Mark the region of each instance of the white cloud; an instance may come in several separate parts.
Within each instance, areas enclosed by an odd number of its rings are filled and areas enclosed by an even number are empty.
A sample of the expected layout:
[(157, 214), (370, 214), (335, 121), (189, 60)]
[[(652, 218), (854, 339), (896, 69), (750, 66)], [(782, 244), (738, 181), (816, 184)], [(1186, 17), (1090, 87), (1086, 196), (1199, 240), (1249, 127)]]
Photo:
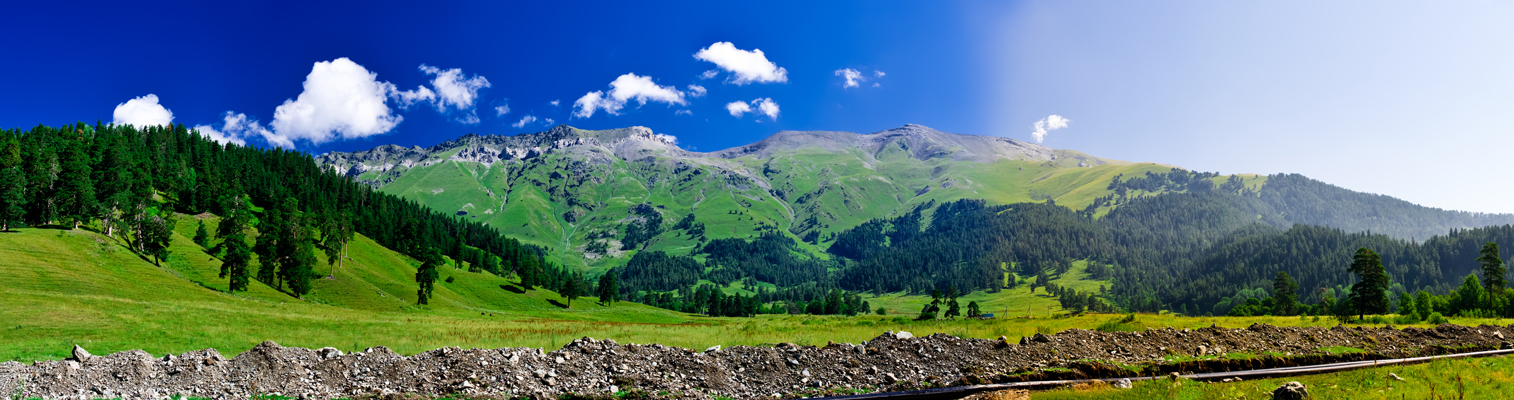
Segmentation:
[(860, 83), (866, 80), (862, 73), (857, 70), (849, 68), (845, 68), (834, 71), (834, 76), (842, 76), (844, 79), (843, 88), (860, 87)]
[(172, 112), (159, 104), (159, 98), (154, 94), (147, 95), (129, 100), (116, 106), (113, 112), (113, 125), (132, 125), (138, 128), (144, 128), (150, 126), (165, 126), (170, 124), (173, 119)]
[(508, 114), (511, 110), (507, 103), (506, 105), (503, 105), (495, 107), (496, 116), (502, 116)]
[(394, 91), (390, 96), (395, 98), (399, 104), (399, 108), (407, 110), (416, 103), (421, 102), (435, 102), (437, 98), (437, 94), (428, 87), (421, 85), (416, 90), (406, 91)]
[(617, 115), (627, 102), (634, 99), (640, 105), (644, 105), (648, 102), (658, 102), (681, 105), (687, 104), (684, 93), (671, 86), (659, 86), (648, 76), (638, 76), (631, 72), (620, 76), (608, 85), (612, 86), (608, 95), (602, 91), (596, 91), (585, 94), (574, 103), (574, 117), (589, 118), (599, 109), (611, 115)]
[[(749, 51), (739, 49), (729, 42), (716, 42), (708, 47), (700, 50), (693, 56), (697, 59), (710, 62), (733, 74), (726, 82), (738, 85), (744, 85), (750, 83), (780, 83), (787, 82), (786, 69), (779, 67), (774, 63), (768, 60), (760, 49)], [(710, 72), (706, 72), (704, 76), (713, 77)]]
[(675, 115), (691, 115), (693, 114), (691, 110), (683, 109), (684, 110), (679, 110), (675, 111)]
[(551, 118), (544, 118), (543, 121), (545, 125), (550, 125), (548, 126), (555, 124), (555, 120)]
[(436, 76), (431, 82), (437, 94), (435, 104), (439, 112), (447, 113), (450, 108), (466, 114), (458, 117), (459, 121), (468, 124), (478, 123), (479, 119), (474, 110), (474, 105), (480, 90), (491, 86), (486, 78), (476, 75), (470, 78), (466, 77), (460, 68), (442, 69), (423, 64), (418, 68), (426, 74)]
[(770, 98), (758, 98), (749, 103), (737, 101), (726, 104), (725, 107), (730, 114), (735, 117), (740, 117), (746, 113), (753, 112), (766, 115), (771, 119), (776, 120), (780, 113), (779, 105)]
[(1033, 136), (1038, 143), (1041, 143), (1050, 131), (1067, 127), (1070, 121), (1063, 117), (1053, 114), (1034, 123), (1034, 129)]
[(287, 100), (275, 110), (272, 125), (274, 133), (270, 135), (269, 143), (291, 148), (294, 141), (303, 140), (313, 144), (319, 144), (338, 139), (354, 139), (387, 133), (404, 119), (391, 113), (386, 101), (390, 95), (398, 93), (392, 83), (376, 81), (376, 74), (345, 57), (330, 61), (316, 62), (303, 84), (304, 90), (297, 98)]
[(705, 71), (699, 75), (700, 79), (709, 79), (713, 78), (719, 74), (719, 70), (713, 69)]
[(779, 116), (779, 105), (770, 98), (761, 98), (753, 101), (753, 105), (763, 114), (774, 120)]
[(522, 128), (527, 125), (535, 122), (538, 119), (532, 115), (527, 115), (520, 120), (516, 123), (510, 125), (515, 128)]
[(244, 114), (227, 111), (223, 116), (223, 124), (219, 130), (210, 125), (198, 125), (193, 127), (212, 140), (222, 144), (229, 143), (240, 145), (246, 145), (245, 140), (256, 135), (264, 138), (271, 144), (286, 147), (293, 147), (293, 144), (286, 141), (279, 141), (279, 138), (257, 121), (250, 118)]
[(677, 137), (672, 135), (664, 134), (654, 134), (654, 137), (664, 142), (671, 144), (677, 144)]
[(880, 70), (875, 70), (875, 77), (880, 78), (886, 76), (886, 73)]
[(877, 82), (873, 83), (872, 87), (879, 87), (882, 85), (879, 83), (875, 83)]
[(698, 85), (691, 84), (687, 85), (688, 93), (689, 97), (697, 98), (702, 97), (707, 94), (707, 90), (705, 87)]
[(725, 107), (732, 116), (737, 117), (741, 117), (745, 113), (752, 111), (752, 107), (745, 102), (737, 101), (726, 104)]
[(555, 107), (560, 106), (560, 100), (556, 99), (549, 102), (550, 105)]

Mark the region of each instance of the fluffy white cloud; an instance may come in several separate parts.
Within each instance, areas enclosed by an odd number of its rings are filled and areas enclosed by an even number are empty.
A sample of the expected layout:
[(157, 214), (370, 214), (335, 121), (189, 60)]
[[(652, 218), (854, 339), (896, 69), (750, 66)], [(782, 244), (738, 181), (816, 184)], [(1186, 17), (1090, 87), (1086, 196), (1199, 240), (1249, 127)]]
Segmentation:
[(672, 135), (657, 133), (659, 134), (654, 134), (654, 137), (664, 142), (671, 144), (677, 144), (677, 137)]
[(886, 73), (880, 70), (875, 70), (875, 77), (880, 78), (886, 76)]
[(440, 112), (447, 113), (449, 108), (465, 114), (458, 117), (458, 121), (469, 124), (478, 123), (479, 119), (474, 110), (474, 104), (478, 97), (479, 90), (490, 87), (488, 80), (481, 76), (466, 77), (460, 68), (442, 69), (422, 64), (419, 69), (428, 75), (433, 75), (432, 85), (435, 89), (436, 95), (435, 105)]
[(639, 105), (644, 105), (648, 102), (658, 102), (681, 105), (687, 104), (684, 93), (671, 86), (660, 86), (653, 82), (650, 76), (638, 76), (631, 72), (620, 76), (610, 83), (611, 89), (607, 94), (602, 91), (596, 91), (585, 94), (574, 103), (574, 117), (589, 118), (599, 109), (611, 115), (618, 115), (621, 109), (631, 100), (636, 100)]
[(507, 103), (506, 105), (503, 105), (495, 107), (496, 116), (502, 116), (508, 114), (511, 110)]
[(404, 119), (391, 113), (386, 101), (390, 95), (398, 92), (392, 83), (376, 81), (376, 74), (345, 57), (334, 60), (315, 63), (303, 84), (304, 91), (295, 99), (289, 99), (275, 109), (270, 143), (290, 148), (296, 140), (304, 140), (314, 145), (338, 139), (354, 139), (387, 133)]
[(556, 99), (549, 102), (550, 105), (555, 107), (560, 106), (560, 100)]
[(679, 110), (675, 111), (675, 115), (691, 115), (693, 114), (691, 110), (683, 109), (684, 110)]
[(880, 83), (876, 83), (876, 82), (872, 84), (872, 87), (879, 87), (881, 86)]
[(510, 125), (515, 128), (522, 128), (527, 125), (533, 123), (538, 119), (532, 115), (527, 115), (520, 120), (516, 123)]
[(250, 118), (244, 114), (227, 111), (223, 116), (223, 124), (219, 130), (210, 125), (198, 125), (193, 128), (199, 131), (210, 139), (222, 144), (229, 143), (244, 145), (246, 139), (255, 136), (263, 137), (271, 144), (283, 147), (293, 147), (293, 143), (281, 140), (257, 121)]
[(707, 94), (707, 89), (699, 85), (689, 84), (691, 85), (687, 85), (688, 93), (689, 97), (697, 98), (702, 97)]
[(555, 124), (556, 122), (554, 119), (550, 118), (544, 118), (543, 121), (545, 125), (550, 125), (548, 126)]
[(725, 107), (732, 116), (736, 117), (740, 117), (744, 114), (752, 111), (752, 107), (746, 102), (737, 101), (726, 104)]
[(749, 103), (737, 101), (726, 104), (725, 107), (730, 114), (735, 117), (740, 117), (746, 113), (753, 112), (762, 114), (767, 116), (771, 119), (776, 120), (780, 113), (780, 109), (778, 104), (770, 98), (758, 98)]
[(719, 70), (712, 69), (705, 71), (699, 75), (700, 79), (710, 79), (715, 77), (719, 74)]
[(867, 79), (857, 70), (849, 68), (846, 68), (834, 71), (834, 76), (840, 76), (844, 78), (843, 88), (860, 87), (860, 83)]
[(401, 91), (395, 90), (391, 95), (399, 104), (400, 108), (407, 110), (416, 103), (425, 102), (435, 102), (437, 98), (437, 94), (428, 87), (421, 85), (416, 90), (406, 91)]
[(1038, 143), (1042, 142), (1049, 131), (1068, 127), (1070, 120), (1063, 117), (1053, 114), (1034, 123), (1034, 130), (1032, 134), (1035, 139)]
[(169, 125), (173, 119), (172, 112), (159, 104), (159, 98), (154, 94), (147, 95), (129, 100), (116, 106), (113, 112), (113, 125), (132, 125), (139, 128), (144, 128), (150, 126), (162, 126)]
[(761, 98), (753, 101), (753, 105), (763, 114), (774, 120), (779, 116), (779, 105), (770, 98)]
[[(780, 83), (787, 82), (786, 69), (779, 67), (774, 63), (768, 60), (760, 49), (749, 51), (739, 49), (729, 42), (717, 42), (700, 50), (693, 56), (697, 59), (710, 62), (734, 75), (726, 80), (729, 84), (744, 85), (750, 83)], [(713, 77), (710, 73), (706, 72), (705, 77)]]

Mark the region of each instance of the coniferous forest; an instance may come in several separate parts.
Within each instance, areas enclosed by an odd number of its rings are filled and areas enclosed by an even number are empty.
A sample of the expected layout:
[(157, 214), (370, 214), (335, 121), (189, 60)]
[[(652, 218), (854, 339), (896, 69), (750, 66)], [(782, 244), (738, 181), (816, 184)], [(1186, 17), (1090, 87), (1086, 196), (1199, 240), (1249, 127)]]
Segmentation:
[[(223, 260), (222, 277), (230, 280), (233, 290), (245, 289), (248, 279), (255, 279), (297, 297), (311, 291), (311, 279), (321, 275), (316, 254), (323, 251), (330, 260), (339, 260), (354, 232), (432, 266), (441, 254), (496, 274), (518, 273), (528, 285), (565, 285), (564, 272), (542, 261), (543, 249), (524, 245), (482, 224), (467, 222), (355, 182), (341, 175), (320, 169), (308, 153), (217, 143), (181, 125), (138, 127), (80, 123), (69, 125), (4, 131), (0, 138), (0, 227), (8, 229), (20, 226), (98, 229), (103, 234), (127, 241), (134, 250), (155, 261), (163, 258), (176, 221), (175, 213), (211, 213), (224, 217), (214, 236), (220, 240), (215, 251)], [(423, 270), (416, 275), (419, 286), (429, 285)]]
[[(233, 290), (244, 290), (252, 278), (297, 297), (310, 293), (312, 280), (338, 264), (355, 233), (420, 261), (416, 274), (417, 302), (425, 302), (445, 255), (477, 271), (518, 275), (524, 288), (546, 287), (570, 298), (596, 293), (605, 302), (625, 299), (670, 309), (734, 316), (771, 312), (854, 314), (870, 311), (859, 294), (1000, 291), (1027, 278), (1055, 293), (1066, 309), (1149, 311), (1172, 310), (1188, 314), (1321, 313), (1349, 314), (1350, 303), (1360, 312), (1380, 308), (1514, 316), (1514, 295), (1508, 294), (1504, 249), (1514, 247), (1514, 225), (1454, 230), (1413, 240), (1438, 225), (1472, 224), (1502, 217), (1419, 209), (1368, 195), (1342, 195), (1340, 189), (1296, 175), (1273, 175), (1265, 187), (1247, 187), (1235, 178), (1215, 185), (1217, 174), (1182, 171), (1112, 180), (1109, 194), (1081, 211), (1048, 202), (993, 205), (979, 199), (924, 203), (901, 215), (873, 220), (835, 234), (826, 258), (807, 253), (793, 237), (770, 227), (752, 239), (710, 239), (685, 256), (643, 250), (599, 280), (599, 286), (580, 272), (545, 261), (546, 249), (525, 245), (488, 227), (385, 193), (319, 167), (307, 153), (217, 143), (181, 126), (142, 127), (80, 124), (5, 131), (0, 136), (0, 228), (45, 227), (92, 229), (121, 240), (153, 263), (165, 259), (178, 214), (212, 213), (223, 218), (212, 234), (201, 225), (197, 243), (217, 242), (211, 252), (223, 260), (221, 275)], [(1046, 284), (1048, 275), (1064, 273), (1077, 261), (1086, 262), (1089, 275), (1114, 282), (1107, 292), (1094, 295)], [(1300, 220), (1344, 223), (1366, 220), (1397, 234), (1355, 233), (1341, 228), (1293, 223)], [(665, 228), (661, 218), (647, 220), (632, 230), (651, 236)], [(726, 295), (718, 287), (738, 283), (754, 290), (752, 295)], [(1330, 203), (1346, 203), (1358, 215), (1373, 209), (1374, 217), (1337, 213)], [(676, 222), (675, 230), (702, 225), (690, 215)], [(1381, 268), (1361, 266), (1364, 248)], [(336, 265), (317, 265), (320, 253)]]

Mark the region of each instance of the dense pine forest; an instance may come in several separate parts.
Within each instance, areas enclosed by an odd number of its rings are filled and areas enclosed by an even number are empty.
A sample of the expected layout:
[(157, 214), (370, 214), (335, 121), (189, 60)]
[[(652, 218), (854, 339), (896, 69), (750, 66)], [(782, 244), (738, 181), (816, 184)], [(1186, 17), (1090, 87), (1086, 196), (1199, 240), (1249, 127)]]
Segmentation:
[[(524, 245), (485, 226), (432, 210), (416, 203), (376, 191), (339, 174), (320, 169), (308, 153), (218, 143), (180, 125), (144, 127), (76, 124), (57, 127), (40, 126), (27, 130), (7, 130), (0, 137), (0, 228), (30, 227), (87, 228), (124, 241), (147, 258), (162, 259), (178, 213), (211, 213), (224, 217), (214, 233), (218, 241), (213, 252), (223, 259), (222, 277), (231, 280), (233, 290), (244, 288), (251, 277), (297, 297), (309, 292), (310, 280), (320, 275), (316, 252), (323, 251), (338, 264), (353, 233), (361, 233), (386, 247), (424, 261), (416, 277), (419, 285), (426, 287), (427, 268), (433, 268), (441, 255), (496, 274), (517, 273), (527, 287), (539, 285), (561, 289), (573, 281), (574, 275), (543, 261), (544, 249)], [(195, 240), (208, 244), (208, 231)]]
[[(1339, 305), (1362, 297), (1363, 274), (1350, 268), (1367, 248), (1382, 266), (1382, 304), (1451, 313), (1514, 315), (1499, 249), (1514, 246), (1514, 225), (1455, 230), (1410, 240), (1439, 225), (1489, 222), (1505, 217), (1420, 208), (1363, 194), (1345, 195), (1342, 189), (1296, 175), (1271, 175), (1264, 187), (1247, 187), (1235, 178), (1215, 184), (1218, 174), (1181, 171), (1112, 180), (1109, 195), (1078, 211), (1051, 202), (993, 205), (979, 199), (924, 203), (901, 215), (869, 221), (833, 236), (825, 258), (807, 251), (789, 235), (768, 226), (752, 238), (704, 240), (688, 256), (642, 250), (595, 282), (578, 271), (546, 262), (546, 249), (525, 245), (489, 227), (376, 190), (321, 167), (306, 153), (218, 143), (182, 126), (142, 127), (80, 124), (5, 131), (0, 136), (0, 228), (35, 227), (94, 230), (120, 240), (150, 261), (164, 260), (177, 215), (209, 213), (222, 217), (212, 233), (202, 225), (195, 239), (223, 261), (221, 276), (239, 291), (253, 278), (296, 297), (307, 294), (324, 267), (339, 268), (347, 243), (358, 233), (417, 260), (417, 303), (424, 303), (445, 257), (474, 270), (518, 277), (525, 290), (543, 286), (570, 298), (597, 293), (603, 303), (624, 299), (676, 310), (730, 316), (786, 312), (857, 314), (871, 311), (861, 295), (901, 292), (916, 294), (994, 292), (1021, 284), (1044, 287), (1069, 309), (1148, 311), (1172, 310), (1190, 314), (1341, 312)], [(1050, 285), (1047, 276), (1065, 274), (1079, 260), (1092, 278), (1114, 280), (1107, 293), (1083, 293)], [(660, 218), (643, 218), (627, 229), (626, 249), (666, 228)], [(1351, 233), (1352, 221), (1366, 221), (1397, 233)], [(691, 214), (671, 224), (674, 230), (703, 227)], [(751, 295), (729, 295), (718, 288), (738, 283)], [(1294, 224), (1300, 220), (1335, 221), (1340, 224)], [(637, 214), (660, 217), (647, 205)], [(322, 252), (332, 265), (317, 265)]]

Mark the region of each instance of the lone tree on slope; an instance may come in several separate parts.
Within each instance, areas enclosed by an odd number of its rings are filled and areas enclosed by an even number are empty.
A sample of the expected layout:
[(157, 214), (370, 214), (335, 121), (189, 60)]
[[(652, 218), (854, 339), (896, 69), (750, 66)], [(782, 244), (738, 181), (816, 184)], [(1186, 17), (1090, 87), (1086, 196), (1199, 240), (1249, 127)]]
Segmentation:
[(428, 248), (422, 251), (420, 259), (422, 263), (418, 269), (416, 276), (416, 280), (418, 283), (418, 304), (423, 305), (428, 304), (428, 301), (432, 294), (434, 282), (438, 279), (437, 267), (444, 263), (440, 254), (435, 248)]

